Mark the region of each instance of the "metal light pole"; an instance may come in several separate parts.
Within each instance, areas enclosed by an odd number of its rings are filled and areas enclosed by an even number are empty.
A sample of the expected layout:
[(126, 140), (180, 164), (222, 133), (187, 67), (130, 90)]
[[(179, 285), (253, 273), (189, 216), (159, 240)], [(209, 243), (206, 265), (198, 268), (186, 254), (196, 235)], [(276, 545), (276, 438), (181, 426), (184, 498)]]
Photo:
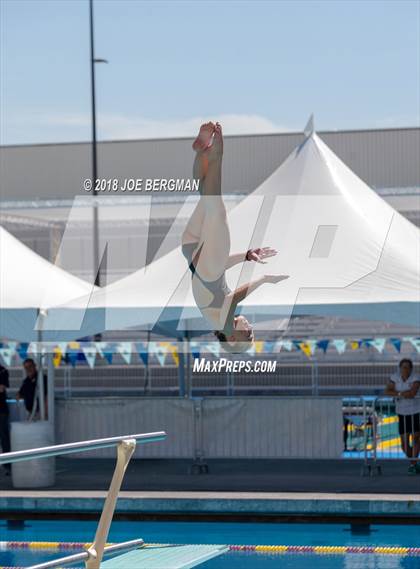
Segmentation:
[(95, 59), (94, 48), (94, 25), (93, 0), (89, 0), (90, 14), (90, 56), (91, 78), (91, 103), (92, 125), (92, 192), (94, 200), (93, 209), (93, 270), (96, 271), (95, 278), (95, 285), (100, 286), (99, 247), (98, 209), (97, 208), (96, 197), (98, 193), (96, 188), (97, 172), (97, 148), (96, 125), (96, 102), (95, 79), (95, 63), (109, 63), (104, 59)]

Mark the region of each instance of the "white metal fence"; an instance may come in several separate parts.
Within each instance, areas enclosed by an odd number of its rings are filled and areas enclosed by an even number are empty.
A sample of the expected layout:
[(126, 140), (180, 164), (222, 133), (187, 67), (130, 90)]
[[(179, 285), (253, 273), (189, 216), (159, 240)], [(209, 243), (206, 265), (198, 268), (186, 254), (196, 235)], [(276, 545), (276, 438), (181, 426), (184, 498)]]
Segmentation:
[[(159, 445), (141, 448), (141, 456), (149, 458), (189, 458), (199, 461), (208, 458), (340, 458), (343, 449), (342, 436), (342, 398), (291, 398), (241, 397), (183, 399), (154, 397), (125, 399), (118, 398), (58, 400), (57, 405), (57, 442), (64, 443), (83, 438), (109, 437), (121, 432), (155, 430), (158, 425), (168, 433), (167, 439)], [(82, 455), (108, 457), (108, 451), (104, 450)]]
[[(278, 359), (275, 373), (197, 373), (185, 371), (181, 382), (179, 368), (172, 366), (130, 364), (99, 365), (91, 370), (87, 365), (63, 366), (55, 370), (55, 390), (58, 396), (67, 398), (89, 396), (95, 397), (116, 396), (151, 396), (186, 395), (190, 396), (235, 395), (314, 395), (381, 395), (391, 374), (397, 370), (397, 362), (374, 361), (352, 362), (340, 360), (327, 362), (314, 360), (289, 362)], [(10, 394), (17, 390), (22, 381), (22, 370), (12, 368), (10, 372), (11, 385)], [(415, 372), (420, 373), (420, 365), (415, 361)], [(272, 359), (274, 356), (262, 355), (261, 359)], [(184, 383), (184, 393), (180, 392), (180, 383)]]
[[(377, 474), (383, 461), (399, 459), (413, 462), (419, 450), (420, 436), (416, 416), (407, 416), (405, 453), (402, 445), (394, 399), (388, 397), (335, 397), (329, 396), (307, 397), (226, 396), (197, 398), (159, 397), (125, 398), (119, 397), (57, 399), (56, 420), (56, 441), (61, 444), (83, 439), (115, 436), (122, 432), (149, 431), (163, 428), (169, 433), (166, 441), (156, 446), (145, 447), (137, 451), (137, 456), (145, 458), (181, 458), (194, 460), (199, 471), (208, 458), (340, 458), (362, 460), (362, 474)], [(10, 406), (12, 420), (26, 420), (22, 402)], [(111, 456), (107, 450), (93, 452), (85, 456), (106, 457)]]

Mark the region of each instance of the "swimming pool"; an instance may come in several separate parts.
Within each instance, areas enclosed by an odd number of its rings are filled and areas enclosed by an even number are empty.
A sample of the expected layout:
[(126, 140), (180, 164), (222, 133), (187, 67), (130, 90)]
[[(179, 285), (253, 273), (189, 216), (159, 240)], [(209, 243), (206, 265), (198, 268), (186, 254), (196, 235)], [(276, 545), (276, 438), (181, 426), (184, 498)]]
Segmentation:
[[(379, 547), (418, 547), (420, 543), (420, 525), (374, 525), (352, 530), (349, 524), (254, 523), (184, 522), (115, 521), (112, 525), (109, 542), (120, 542), (141, 537), (148, 543), (208, 543), (254, 545), (281, 545), (309, 547), (340, 546), (359, 548), (370, 546)], [(337, 569), (420, 569), (420, 556), (353, 552), (329, 553), (320, 548), (317, 553), (304, 551), (284, 552), (278, 551), (231, 551), (200, 566), (200, 569)], [(97, 524), (92, 521), (26, 521), (22, 528), (10, 528), (5, 520), (0, 520), (0, 542), (20, 541), (33, 542), (46, 540), (63, 542), (90, 541), (93, 537)], [(63, 556), (63, 552), (16, 550), (8, 549), (0, 552), (0, 567), (25, 566)]]

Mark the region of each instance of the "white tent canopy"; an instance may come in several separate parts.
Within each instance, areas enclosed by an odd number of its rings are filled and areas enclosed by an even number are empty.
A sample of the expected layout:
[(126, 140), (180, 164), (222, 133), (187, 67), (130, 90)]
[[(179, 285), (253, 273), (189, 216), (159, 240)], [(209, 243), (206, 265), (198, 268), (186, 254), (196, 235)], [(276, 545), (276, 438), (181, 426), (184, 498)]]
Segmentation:
[[(227, 271), (227, 280), (232, 289), (265, 273), (290, 275), (289, 279), (276, 285), (265, 285), (253, 293), (240, 305), (241, 311), (256, 321), (270, 321), (295, 315), (343, 316), (357, 319), (382, 321), (420, 327), (420, 249), (419, 230), (384, 201), (346, 166), (323, 142), (314, 132), (310, 132), (300, 146), (294, 150), (278, 169), (228, 214), (233, 253), (246, 251), (249, 247), (272, 246), (279, 252), (266, 266), (248, 262)], [(36, 286), (41, 288), (35, 300), (31, 297), (32, 306), (46, 306), (50, 309), (43, 328), (73, 336), (76, 329), (81, 337), (95, 332), (146, 327), (181, 335), (186, 331), (202, 331), (211, 329), (195, 305), (191, 289), (191, 276), (179, 247), (142, 269), (91, 294), (91, 286), (50, 265), (59, 288), (59, 277), (63, 279), (62, 300), (44, 288), (48, 278), (39, 279)], [(82, 295), (75, 299), (76, 282)]]
[[(90, 294), (94, 287), (88, 283), (70, 274), (44, 259), (14, 237), (0, 225), (0, 336), (21, 341), (35, 341), (40, 338), (36, 326), (39, 310), (45, 311), (54, 306), (64, 304), (77, 297)], [(60, 337), (54, 333), (48, 332), (42, 334), (43, 340)], [(66, 337), (73, 339), (81, 334), (75, 330), (72, 334), (66, 333)]]
[[(420, 249), (419, 230), (384, 201), (346, 166), (323, 142), (315, 133), (311, 132), (277, 170), (228, 214), (232, 242), (231, 253), (245, 251), (251, 247), (271, 245), (279, 252), (266, 266), (250, 262), (227, 271), (227, 279), (231, 289), (264, 273), (291, 275), (289, 279), (276, 285), (265, 285), (253, 293), (240, 305), (242, 312), (257, 320), (308, 314), (345, 316), (356, 319), (375, 320), (417, 326), (420, 322)], [(67, 306), (80, 311), (80, 321), (85, 307), (102, 319), (101, 325), (110, 330), (146, 326), (181, 333), (185, 330), (208, 330), (209, 326), (203, 319), (196, 306), (191, 292), (190, 273), (179, 247), (146, 267), (98, 291), (90, 297), (81, 298)]]

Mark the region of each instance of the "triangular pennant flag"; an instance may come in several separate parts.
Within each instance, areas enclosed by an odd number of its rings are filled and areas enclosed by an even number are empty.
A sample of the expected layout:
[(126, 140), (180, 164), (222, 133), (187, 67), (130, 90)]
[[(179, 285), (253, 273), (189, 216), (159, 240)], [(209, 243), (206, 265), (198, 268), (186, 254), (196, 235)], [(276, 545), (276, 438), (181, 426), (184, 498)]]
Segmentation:
[(370, 347), (372, 342), (373, 338), (364, 338), (359, 341), (360, 345), (361, 346), (365, 346)]
[(97, 350), (97, 351), (101, 357), (104, 357), (104, 353), (106, 349), (107, 345), (107, 342), (95, 342), (95, 343)]
[(119, 343), (118, 343), (116, 348), (118, 353), (120, 354), (126, 363), (126, 364), (130, 364), (131, 363), (132, 353), (132, 342), (121, 342)]
[(59, 345), (57, 345), (53, 350), (53, 362), (54, 368), (58, 368), (60, 366), (63, 355), (63, 354)]
[(66, 356), (68, 359), (68, 360), (74, 368), (78, 359), (78, 351), (74, 349), (69, 347), (67, 350)]
[(255, 355), (256, 353), (256, 349), (255, 342), (253, 343), (251, 343), (249, 348), (245, 351), (246, 354), (251, 355)]
[(264, 341), (255, 341), (254, 343), (255, 347), (255, 351), (258, 355), (259, 354), (263, 351), (264, 347)]
[(31, 342), (28, 347), (28, 354), (30, 354), (35, 359), (38, 354), (38, 347), (37, 342)]
[(293, 344), (291, 340), (281, 340), (277, 341), (276, 348), (277, 346), (280, 352), (281, 349), (285, 349), (288, 351), (292, 351), (293, 347)]
[(324, 353), (326, 353), (329, 345), (329, 340), (327, 339), (323, 339), (318, 341), (317, 342), (317, 347), (323, 350)]
[(402, 340), (398, 338), (390, 338), (389, 340), (390, 342), (399, 353), (400, 353), (402, 344)]
[(307, 357), (311, 357), (311, 349), (309, 344), (307, 343), (309, 342), (301, 342), (300, 341), (299, 346), (301, 350)]
[(272, 341), (266, 341), (265, 340), (263, 349), (264, 353), (271, 353), (274, 351), (276, 344), (276, 342)]
[(307, 343), (310, 349), (311, 354), (312, 356), (315, 352), (317, 347), (317, 341), (312, 339), (313, 340), (308, 340)]
[(106, 359), (106, 361), (110, 364), (112, 364), (113, 358), (113, 354), (115, 350), (115, 343), (111, 342), (95, 342), (94, 344), (98, 353), (99, 353), (102, 358)]
[(93, 344), (91, 345), (85, 344), (82, 346), (82, 350), (90, 368), (93, 369), (95, 365), (97, 351), (97, 347)]
[(148, 352), (139, 352), (139, 354), (138, 354), (142, 361), (145, 366), (149, 365), (148, 364), (149, 359), (149, 355)]
[(301, 350), (301, 346), (302, 342), (301, 340), (292, 340), (292, 343), (294, 347), (298, 350)]
[(112, 364), (113, 358), (113, 353), (115, 353), (111, 350), (109, 350), (104, 352), (103, 356), (106, 360), (109, 363), (107, 364)]
[(303, 341), (298, 343), (299, 348), (307, 357), (311, 357), (315, 352), (317, 342), (314, 340), (306, 340), (308, 341)]
[(174, 345), (170, 347), (170, 351), (172, 355), (174, 362), (177, 367), (179, 366), (179, 358), (178, 349), (176, 345)]
[(386, 339), (384, 338), (378, 338), (370, 340), (369, 344), (375, 348), (378, 352), (382, 353), (384, 349), (386, 341)]
[(360, 346), (360, 341), (358, 340), (352, 340), (350, 343), (351, 350), (358, 350)]
[(18, 345), (16, 350), (18, 354), (22, 361), (26, 359), (28, 354), (28, 351), (29, 343), (25, 342), (23, 342)]
[(408, 339), (409, 341), (414, 347), (417, 351), (418, 352), (420, 352), (420, 338), (418, 337), (409, 337)]
[(146, 344), (142, 342), (135, 342), (134, 345), (137, 353), (141, 360), (142, 360), (143, 364), (147, 366), (148, 364), (149, 357), (147, 344)]
[(150, 342), (149, 345), (149, 353), (154, 354), (158, 361), (162, 367), (165, 363), (166, 356), (167, 352), (167, 347), (164, 346), (166, 345), (159, 345), (162, 343), (156, 342)]
[(60, 351), (61, 352), (63, 357), (65, 357), (67, 352), (67, 348), (68, 342), (60, 342), (56, 345), (59, 347)]
[(274, 352), (281, 352), (281, 351), (283, 347), (284, 341), (282, 340), (277, 340), (275, 343)]
[(0, 356), (3, 360), (6, 366), (10, 367), (12, 360), (13, 356), (15, 352), (14, 350), (7, 347), (8, 348), (4, 347), (0, 349)]
[(194, 341), (193, 340), (190, 344), (191, 353), (194, 359), (198, 359), (200, 356), (200, 346), (198, 342)]
[(344, 339), (334, 339), (333, 338), (332, 343), (336, 349), (339, 354), (343, 354), (345, 352), (346, 348), (346, 340)]

